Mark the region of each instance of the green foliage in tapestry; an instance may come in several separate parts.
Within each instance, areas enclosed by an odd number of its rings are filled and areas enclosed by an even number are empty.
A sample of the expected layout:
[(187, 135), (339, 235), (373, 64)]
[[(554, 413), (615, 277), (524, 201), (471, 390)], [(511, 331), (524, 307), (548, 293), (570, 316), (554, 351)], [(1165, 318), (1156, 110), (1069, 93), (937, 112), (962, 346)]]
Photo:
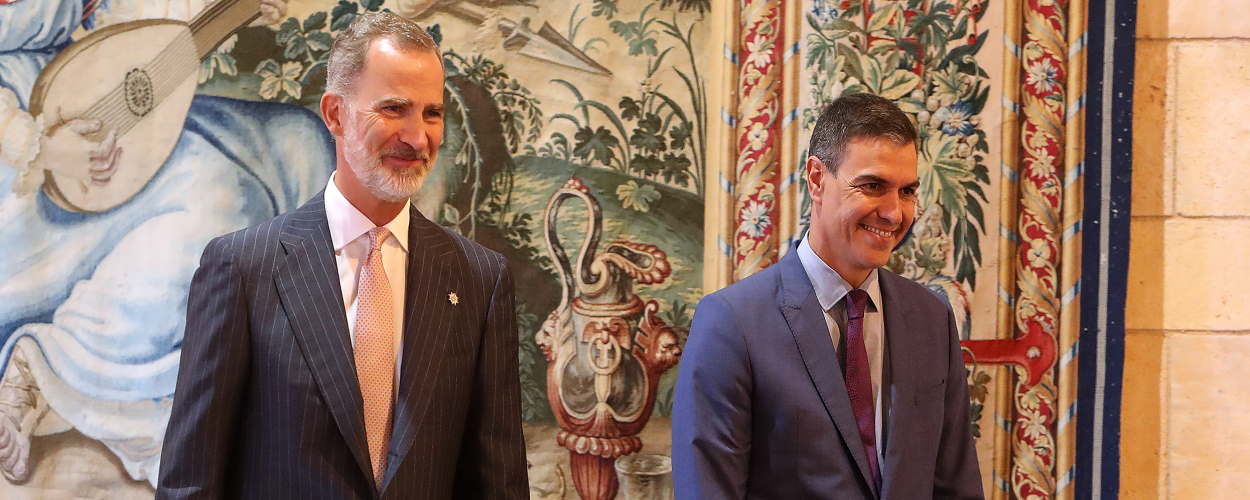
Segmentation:
[[(870, 92), (893, 100), (914, 119), (920, 138), (920, 163), (918, 169), (921, 182), (919, 212), (910, 240), (893, 254), (888, 267), (898, 273), (931, 286), (976, 287), (976, 270), (981, 261), (980, 242), (986, 231), (984, 211), (988, 201), (989, 170), (985, 163), (989, 145), (979, 119), (989, 95), (988, 75), (975, 59), (986, 39), (987, 31), (975, 31), (988, 0), (960, 2), (909, 0), (894, 2), (859, 2), (815, 0), (806, 14), (807, 29), (805, 67), (809, 68), (811, 98), (822, 105), (844, 94)], [(820, 106), (804, 109), (803, 124), (810, 129), (819, 114)]]
[[(706, 1), (676, 1), (647, 5), (635, 19), (614, 19), (609, 24), (610, 29), (625, 44), (629, 55), (643, 58), (647, 65), (636, 94), (621, 96), (614, 109), (610, 104), (586, 98), (576, 84), (563, 79), (551, 80), (571, 94), (575, 102), (573, 112), (553, 114), (550, 121), (568, 123), (575, 130), (571, 138), (559, 131), (552, 132), (545, 144), (533, 149), (531, 153), (609, 168), (631, 176), (693, 191), (701, 196), (705, 188), (703, 174), (705, 167), (707, 104), (705, 85), (696, 63), (692, 42), (694, 25), (680, 26), (675, 12), (666, 20), (656, 14), (669, 6), (681, 10), (707, 11)], [(673, 71), (681, 81), (689, 107), (685, 107), (657, 82), (660, 71)], [(592, 16), (613, 19), (617, 13), (615, 1), (596, 0), (591, 11)], [(671, 54), (683, 54), (686, 61), (676, 64), (666, 61)], [(570, 33), (573, 40), (581, 23), (570, 19)]]
[[(360, 12), (382, 10), (383, 0), (366, 0), (356, 1), (340, 0), (328, 13), (324, 11), (313, 12), (303, 19), (291, 17), (275, 26), (255, 26), (241, 29), (201, 62), (199, 83), (212, 88), (216, 85), (226, 85), (244, 89), (254, 89), (255, 97), (261, 100), (292, 103), (312, 109), (316, 107), (325, 88), (326, 68), (334, 34), (346, 28)], [(246, 48), (236, 51), (237, 46)]]

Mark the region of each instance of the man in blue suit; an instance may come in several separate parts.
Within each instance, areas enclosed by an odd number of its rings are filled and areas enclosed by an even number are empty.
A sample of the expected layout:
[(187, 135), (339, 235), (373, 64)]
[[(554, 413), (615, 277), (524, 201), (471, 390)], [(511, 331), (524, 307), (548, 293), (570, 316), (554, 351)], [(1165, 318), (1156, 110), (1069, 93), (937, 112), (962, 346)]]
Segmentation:
[(698, 306), (680, 367), (673, 416), (674, 480), (678, 499), (805, 498), (872, 499), (983, 498), (974, 442), (971, 435), (965, 374), (953, 316), (948, 306), (924, 287), (881, 268), (910, 229), (917, 211), (917, 134), (908, 117), (891, 101), (865, 93), (841, 97), (823, 109), (813, 132), (804, 170), (812, 201), (810, 229), (802, 241), (775, 265), (706, 297)]

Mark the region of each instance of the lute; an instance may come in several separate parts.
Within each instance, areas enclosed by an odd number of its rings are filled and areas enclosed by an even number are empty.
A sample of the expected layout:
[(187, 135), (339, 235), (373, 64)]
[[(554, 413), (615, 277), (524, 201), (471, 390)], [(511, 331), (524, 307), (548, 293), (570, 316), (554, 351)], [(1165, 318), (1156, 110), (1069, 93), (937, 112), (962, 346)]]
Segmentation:
[(107, 182), (93, 182), (86, 174), (79, 178), (46, 170), (43, 187), (51, 200), (66, 209), (81, 212), (102, 212), (124, 203), (144, 188), (171, 154), (181, 133), (196, 87), (200, 60), (210, 54), (232, 33), (260, 15), (259, 0), (218, 0), (188, 22), (161, 19), (139, 20), (113, 25), (96, 30), (65, 48), (41, 72), (33, 88), (29, 109), (31, 115), (45, 115), (45, 124), (54, 125), (51, 120), (97, 119), (102, 122), (101, 131), (88, 137), (96, 141), (102, 140), (110, 130), (116, 133), (117, 146), (124, 148), (113, 176)]

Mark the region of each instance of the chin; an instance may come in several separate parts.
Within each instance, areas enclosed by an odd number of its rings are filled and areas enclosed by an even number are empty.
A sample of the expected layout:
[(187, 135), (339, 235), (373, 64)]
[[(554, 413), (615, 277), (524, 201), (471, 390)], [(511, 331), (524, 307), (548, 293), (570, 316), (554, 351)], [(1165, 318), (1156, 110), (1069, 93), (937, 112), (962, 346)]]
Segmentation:
[(394, 174), (388, 175), (383, 178), (370, 179), (366, 184), (370, 192), (378, 199), (389, 202), (400, 202), (409, 199), (419, 191), (426, 177), (425, 172), (411, 175), (412, 176)]
[(374, 197), (384, 202), (391, 203), (401, 203), (411, 199), (411, 195), (405, 196), (399, 196), (398, 193), (390, 193), (378, 191), (371, 191)]
[(865, 255), (863, 261), (868, 264), (867, 267), (873, 269), (883, 267), (888, 263), (891, 252), (886, 252), (874, 251)]

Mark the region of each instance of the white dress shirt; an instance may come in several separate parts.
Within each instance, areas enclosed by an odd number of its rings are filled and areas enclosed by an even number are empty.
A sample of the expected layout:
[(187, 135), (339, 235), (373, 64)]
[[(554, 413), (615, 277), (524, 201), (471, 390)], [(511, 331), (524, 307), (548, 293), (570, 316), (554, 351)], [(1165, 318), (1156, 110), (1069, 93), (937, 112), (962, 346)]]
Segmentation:
[[(374, 223), (349, 202), (337, 188), (332, 174), (324, 194), (325, 210), (333, 247), (351, 341), (355, 346), (358, 280), (372, 244), (367, 233), (375, 227)], [(409, 202), (403, 208), (386, 226), (391, 235), (384, 240), (381, 251), (383, 268), (390, 286), (392, 301), (394, 351), (396, 356), (394, 388), (398, 388), (403, 337), (403, 325), (405, 298), (409, 226), (410, 219)]]
[[(875, 416), (876, 452), (878, 456), (878, 463), (884, 477), (884, 453), (882, 399), (882, 376), (885, 350), (884, 309), (878, 278), (878, 271), (874, 268), (859, 287), (868, 293), (870, 301), (865, 310), (863, 321), (863, 334), (870, 370)], [(812, 284), (830, 331), (831, 340), (836, 350), (840, 344), (841, 336), (840, 326), (847, 322), (846, 304), (843, 299), (853, 287), (814, 253), (805, 236), (797, 249), (799, 259)]]

